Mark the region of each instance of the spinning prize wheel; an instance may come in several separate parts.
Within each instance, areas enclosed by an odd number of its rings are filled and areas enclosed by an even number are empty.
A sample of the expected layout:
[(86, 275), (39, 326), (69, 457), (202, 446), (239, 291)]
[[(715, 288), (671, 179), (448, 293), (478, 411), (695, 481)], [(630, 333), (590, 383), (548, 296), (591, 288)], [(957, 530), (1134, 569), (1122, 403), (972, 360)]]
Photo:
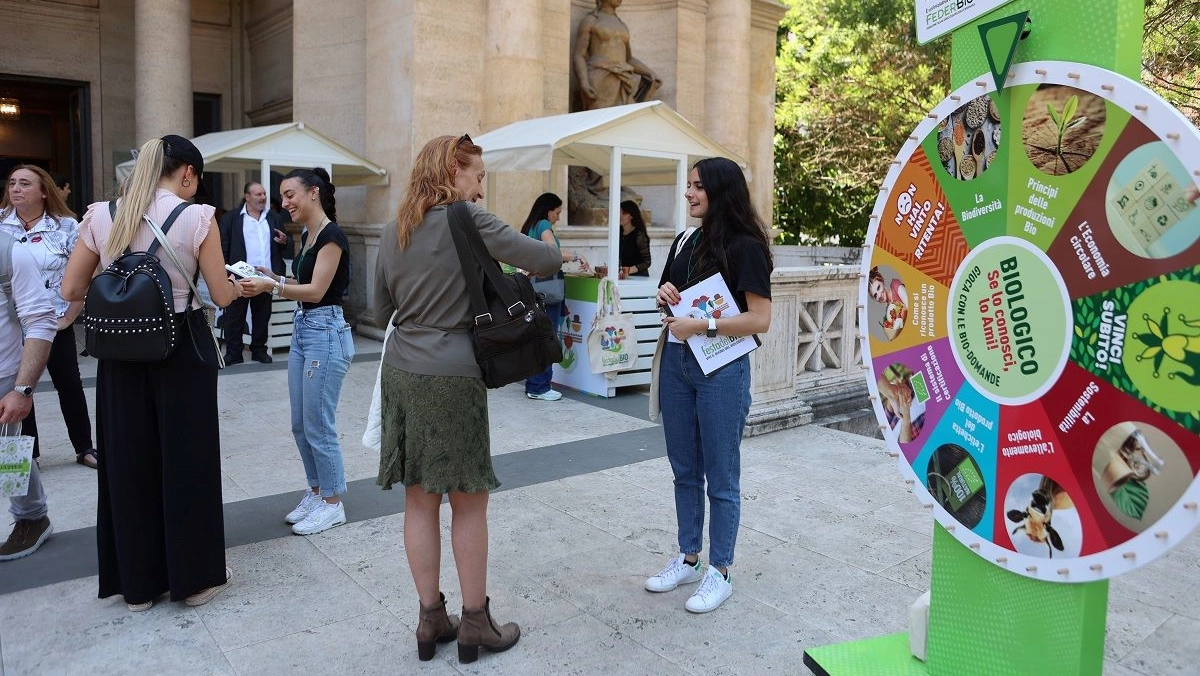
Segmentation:
[(990, 74), (959, 88), (927, 115), (892, 165), (874, 209), (863, 267), (863, 354), (871, 366), (873, 403), (886, 437), (919, 497), (954, 536), (984, 558), (1017, 574), (1050, 581), (1081, 582), (1109, 578), (1149, 562), (1186, 536), (1200, 521), (1200, 198), (1200, 135), (1177, 110), (1137, 82), (1092, 65), (1042, 60), (1014, 65), (1001, 97)]

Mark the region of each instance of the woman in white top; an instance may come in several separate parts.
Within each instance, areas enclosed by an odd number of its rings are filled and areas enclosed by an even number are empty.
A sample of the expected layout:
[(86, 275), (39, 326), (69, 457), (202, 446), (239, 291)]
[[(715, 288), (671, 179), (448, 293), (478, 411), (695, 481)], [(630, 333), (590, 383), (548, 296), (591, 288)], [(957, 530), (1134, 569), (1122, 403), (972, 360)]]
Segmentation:
[[(97, 425), (100, 454), (97, 529), (100, 599), (121, 593), (132, 612), (146, 610), (164, 593), (189, 605), (202, 605), (227, 586), (233, 572), (225, 564), (218, 418), (216, 405), (218, 356), (197, 299), (191, 298), (189, 280), (202, 274), (215, 303), (224, 307), (240, 294), (240, 288), (226, 273), (213, 206), (193, 205), (184, 209), (165, 236), (184, 269), (180, 271), (164, 251), (161, 265), (171, 279), (175, 316), (181, 338), (175, 350), (160, 362), (134, 362), (100, 359), (97, 374)], [(134, 170), (111, 219), (107, 202), (91, 204), (81, 223), (79, 240), (68, 266), (61, 293), (69, 300), (83, 300), (97, 266), (106, 267), (128, 248), (144, 252), (156, 238), (145, 220), (161, 225), (174, 208), (197, 194), (203, 169), (203, 157), (189, 140), (170, 134), (142, 145)]]
[[(57, 394), (67, 431), (79, 464), (96, 468), (96, 453), (92, 441), (91, 423), (78, 366), (75, 334), (72, 324), (82, 307), (82, 303), (70, 303), (61, 297), (59, 291), (68, 259), (76, 243), (78, 226), (75, 215), (65, 203), (51, 175), (43, 169), (34, 165), (17, 165), (9, 175), (4, 195), (0, 200), (0, 230), (14, 237), (36, 260), (46, 288), (52, 292), (57, 324), (57, 331), (46, 367)], [(35, 414), (32, 409), (21, 433), (35, 437), (35, 458), (37, 433)]]

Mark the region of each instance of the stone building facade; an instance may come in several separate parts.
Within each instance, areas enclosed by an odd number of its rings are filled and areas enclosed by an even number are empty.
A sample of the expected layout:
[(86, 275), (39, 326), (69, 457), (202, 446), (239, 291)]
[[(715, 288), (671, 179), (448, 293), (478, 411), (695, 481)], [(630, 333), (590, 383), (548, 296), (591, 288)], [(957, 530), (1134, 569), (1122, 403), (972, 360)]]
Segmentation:
[[(353, 292), (349, 304), (358, 312), (372, 304), (368, 288), (380, 229), (394, 218), (413, 157), (427, 139), (440, 134), (482, 133), (517, 120), (569, 112), (573, 93), (571, 53), (575, 25), (595, 4), (587, 0), (0, 0), (0, 23), (8, 37), (0, 43), (0, 97), (24, 93), (32, 105), (18, 122), (0, 120), (0, 158), (44, 158), (75, 178), (77, 206), (104, 197), (113, 181), (113, 166), (145, 139), (168, 133), (189, 134), (300, 120), (390, 171), (390, 185), (339, 189), (339, 219), (353, 238)], [(749, 161), (753, 199), (769, 220), (772, 194), (775, 38), (785, 8), (773, 0), (626, 0), (618, 13), (629, 27), (634, 53), (665, 81), (657, 96), (713, 138)], [(534, 196), (547, 189), (565, 190), (565, 178), (541, 173), (500, 175), (488, 207), (510, 222), (522, 220)], [(217, 187), (224, 208), (238, 203), (242, 177), (230, 177)]]

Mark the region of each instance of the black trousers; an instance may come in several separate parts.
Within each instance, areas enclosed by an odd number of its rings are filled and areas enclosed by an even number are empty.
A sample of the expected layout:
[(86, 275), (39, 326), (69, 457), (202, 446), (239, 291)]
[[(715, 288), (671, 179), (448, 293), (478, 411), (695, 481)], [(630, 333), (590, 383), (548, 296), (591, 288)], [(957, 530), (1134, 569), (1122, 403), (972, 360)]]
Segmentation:
[[(52, 344), (47, 363), (47, 370), (57, 393), (69, 438), (76, 454), (86, 451), (93, 448), (91, 422), (79, 370), (76, 352), (77, 346), (73, 327), (68, 327), (57, 332)], [(36, 419), (33, 409), (23, 423), (23, 434), (38, 438)], [(40, 451), (35, 440), (35, 452)]]
[(271, 313), (272, 297), (270, 293), (264, 293), (248, 298), (236, 297), (224, 312), (224, 335), (227, 353), (238, 354), (243, 350), (243, 337), (246, 326), (247, 307), (252, 313), (251, 341), (250, 348), (252, 352), (266, 349), (268, 334), (268, 327)]
[(216, 354), (202, 312), (191, 312), (181, 343), (165, 361), (150, 363), (99, 360), (97, 380), (97, 412), (99, 448), (97, 526), (99, 598), (122, 594), (127, 603), (143, 603), (169, 591), (174, 601), (225, 582), (225, 554), (217, 399)]

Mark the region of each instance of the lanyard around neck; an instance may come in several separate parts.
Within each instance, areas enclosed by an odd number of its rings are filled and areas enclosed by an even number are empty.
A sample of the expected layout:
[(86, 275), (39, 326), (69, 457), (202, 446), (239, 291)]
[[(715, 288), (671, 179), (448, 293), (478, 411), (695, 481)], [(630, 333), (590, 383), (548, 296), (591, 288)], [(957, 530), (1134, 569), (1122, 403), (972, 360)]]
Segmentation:
[(689, 253), (687, 271), (687, 276), (685, 280), (685, 286), (690, 283), (695, 264), (700, 261), (693, 262), (693, 257), (702, 234), (702, 229), (698, 228), (690, 240), (691, 246)]

